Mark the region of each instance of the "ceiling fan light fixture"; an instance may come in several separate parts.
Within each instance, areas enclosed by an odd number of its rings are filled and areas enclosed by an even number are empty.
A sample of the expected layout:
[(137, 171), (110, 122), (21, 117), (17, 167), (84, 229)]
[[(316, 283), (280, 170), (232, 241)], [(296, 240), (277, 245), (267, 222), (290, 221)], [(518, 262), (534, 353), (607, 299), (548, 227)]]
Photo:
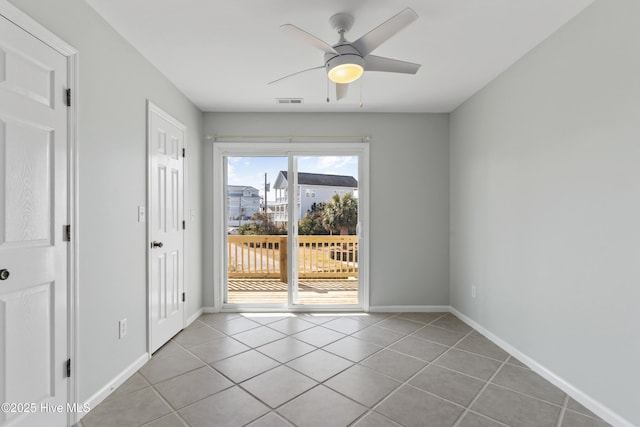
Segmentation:
[(363, 58), (357, 55), (347, 55), (349, 54), (336, 57), (327, 62), (327, 74), (329, 79), (335, 83), (346, 84), (355, 81), (361, 77), (364, 71), (364, 62)]
[(364, 71), (363, 67), (357, 64), (349, 63), (339, 65), (333, 68), (328, 72), (328, 76), (330, 80), (336, 83), (341, 83), (343, 84), (350, 83), (360, 78)]

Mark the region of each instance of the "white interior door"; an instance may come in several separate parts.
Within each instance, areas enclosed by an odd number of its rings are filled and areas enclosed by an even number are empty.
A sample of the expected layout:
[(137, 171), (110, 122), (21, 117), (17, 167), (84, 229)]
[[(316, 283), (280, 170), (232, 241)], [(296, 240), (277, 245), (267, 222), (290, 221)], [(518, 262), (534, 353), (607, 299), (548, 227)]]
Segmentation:
[[(67, 62), (65, 57), (4, 18), (0, 16), (0, 277), (0, 387), (0, 401), (10, 405), (0, 412), (0, 426), (64, 426), (67, 422), (68, 380), (66, 376), (66, 362), (68, 355), (67, 298), (68, 274), (67, 268), (68, 250), (64, 235), (64, 226), (68, 220), (67, 109), (64, 96), (67, 83)], [(62, 404), (63, 411), (46, 410)]]
[(149, 122), (150, 194), (150, 210), (148, 215), (150, 226), (149, 262), (150, 276), (150, 352), (155, 351), (184, 327), (184, 300), (183, 296), (184, 276), (184, 214), (183, 209), (184, 187), (184, 147), (185, 127), (150, 102), (148, 108)]

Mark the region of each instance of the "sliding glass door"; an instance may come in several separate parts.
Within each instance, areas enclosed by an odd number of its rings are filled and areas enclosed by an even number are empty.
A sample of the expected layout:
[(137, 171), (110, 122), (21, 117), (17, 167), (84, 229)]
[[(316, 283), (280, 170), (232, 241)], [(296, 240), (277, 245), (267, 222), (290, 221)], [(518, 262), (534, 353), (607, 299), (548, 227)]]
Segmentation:
[(286, 224), (276, 212), (276, 201), (274, 192), (270, 190), (270, 179), (288, 167), (288, 157), (252, 156), (226, 156), (226, 185), (223, 190), (226, 203), (226, 296), (225, 302), (233, 304), (287, 304), (289, 289), (285, 262), (288, 233)]
[(214, 262), (222, 272), (217, 278), (216, 287), (221, 309), (324, 310), (367, 308), (366, 265), (367, 252), (365, 234), (367, 213), (366, 188), (368, 147), (364, 143), (332, 144), (270, 144), (266, 151), (263, 144), (243, 143), (215, 143), (214, 148), (214, 166), (221, 167), (214, 193), (214, 222), (224, 238), (216, 240)]
[(297, 156), (295, 164), (298, 170), (296, 187), (297, 205), (296, 209), (297, 233), (295, 237), (297, 261), (297, 304), (309, 306), (358, 305), (358, 225), (359, 221), (358, 156), (352, 155), (331, 155), (329, 156)]

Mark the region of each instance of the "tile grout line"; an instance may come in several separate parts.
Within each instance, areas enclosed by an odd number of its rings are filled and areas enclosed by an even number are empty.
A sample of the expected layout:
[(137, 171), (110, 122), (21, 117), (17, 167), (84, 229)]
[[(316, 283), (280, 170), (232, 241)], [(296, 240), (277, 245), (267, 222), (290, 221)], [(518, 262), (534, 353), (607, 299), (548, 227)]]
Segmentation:
[(565, 398), (564, 396), (563, 402), (556, 426), (557, 427), (561, 427), (565, 413), (566, 412), (569, 400), (569, 395), (565, 393)]
[[(547, 400), (542, 399), (542, 398), (530, 395), (518, 390), (513, 389), (500, 384), (495, 383), (491, 383), (495, 386), (502, 389), (512, 392), (521, 396), (527, 397), (556, 407), (560, 409), (562, 409), (562, 404), (555, 403)], [(566, 395), (566, 393), (562, 392), (562, 393)]]
[[(170, 410), (170, 412), (161, 416), (147, 421), (141, 424), (140, 427), (143, 427), (172, 414), (177, 416), (179, 420), (183, 422), (185, 426), (189, 426), (177, 413), (177, 412), (161, 394), (156, 390), (154, 386), (144, 375), (140, 374), (141, 378), (148, 384), (139, 390), (142, 390), (146, 388), (150, 388), (161, 401), (165, 403)], [(132, 392), (125, 394), (125, 396), (128, 394), (134, 393)]]
[[(400, 383), (400, 385), (382, 398), (371, 407), (368, 409), (367, 413), (372, 412), (383, 402), (393, 395), (401, 388), (406, 385), (441, 399), (443, 398), (413, 386), (408, 382), (421, 373), (425, 369), (433, 363), (416, 357), (394, 350), (390, 347), (398, 342), (410, 336), (413, 336), (414, 333), (420, 330), (447, 315), (449, 313), (444, 313), (428, 323), (424, 324), (415, 331), (404, 334), (404, 336), (392, 342), (385, 346), (380, 346), (381, 348), (372, 354), (357, 362), (354, 364), (369, 369), (371, 369), (375, 372), (387, 378), (391, 379)], [(425, 366), (409, 377), (406, 381), (402, 381), (397, 378), (395, 378), (362, 364), (363, 362), (372, 358), (384, 350), (388, 350), (420, 361), (421, 362), (426, 362)], [(400, 317), (400, 313), (396, 313), (393, 315), (388, 317), (388, 319), (394, 318), (398, 318), (402, 320), (411, 320)], [(472, 329), (455, 343), (454, 345), (468, 336), (473, 330)], [(383, 329), (398, 333), (403, 333), (398, 331), (381, 327)], [(352, 338), (360, 339), (366, 342), (370, 343), (372, 342), (356, 337)], [(450, 402), (453, 403), (459, 406), (456, 402)], [(375, 326), (375, 323), (369, 326)], [(436, 344), (442, 345), (440, 342)], [(446, 353), (449, 349), (442, 353)], [(347, 336), (353, 336), (351, 334)], [(448, 400), (442, 399), (448, 402)], [(357, 330), (354, 334), (358, 332)], [(375, 343), (371, 343), (376, 345)]]
[[(288, 368), (310, 379), (316, 383), (314, 386), (308, 389), (286, 401), (271, 410), (272, 411), (280, 416), (288, 422), (294, 423), (285, 416), (285, 415), (278, 411), (279, 410), (300, 396), (322, 386), (367, 409), (364, 414), (368, 412), (369, 408), (361, 402), (359, 402), (326, 385), (325, 382), (326, 382), (347, 370), (358, 364), (358, 363), (324, 349), (327, 346), (344, 338), (352, 336), (349, 334), (345, 334), (344, 332), (329, 328), (323, 325), (337, 319), (333, 319), (321, 324), (315, 324), (310, 328), (304, 330), (308, 330), (317, 327), (321, 327), (330, 331), (338, 333), (343, 336), (320, 347), (303, 341), (292, 336), (302, 331), (286, 334), (286, 336), (314, 347), (314, 350), (296, 357), (283, 363), (278, 361), (280, 365)], [(302, 372), (294, 368), (287, 365), (289, 363), (317, 351), (323, 351), (352, 363), (350, 366), (334, 374), (322, 381), (317, 380)], [(242, 388), (250, 394), (255, 397), (252, 393)], [(371, 326), (377, 322), (366, 326), (367, 327)], [(253, 350), (260, 351), (255, 348)], [(238, 387), (242, 387), (239, 383)], [(354, 422), (358, 420), (359, 416)]]
[[(434, 359), (434, 361), (429, 362), (422, 368), (412, 375), (405, 381), (400, 381), (401, 384), (391, 392), (378, 401), (375, 405), (372, 406), (370, 410), (373, 411), (395, 394), (404, 386), (408, 386), (426, 393), (448, 402), (453, 403), (457, 406), (463, 406), (456, 403), (448, 401), (448, 400), (429, 392), (425, 391), (408, 383), (421, 373), (436, 360), (441, 356), (450, 350), (453, 346), (450, 347), (450, 348)], [(454, 345), (458, 343), (468, 336), (472, 331), (470, 331), (459, 339)], [(398, 379), (392, 377), (388, 377), (397, 381)], [(389, 345), (391, 345), (400, 340), (398, 340)], [(425, 327), (431, 323), (431, 322), (425, 325)], [(409, 334), (404, 337), (412, 335), (413, 334)], [(369, 359), (367, 358), (362, 361)], [(432, 320), (436, 321), (437, 319)], [(372, 357), (373, 355), (369, 356)]]
[[(610, 426), (610, 424), (606, 422), (606, 421), (596, 415), (595, 417), (592, 415), (587, 414), (578, 410), (569, 408), (567, 406), (565, 413), (566, 414), (567, 412), (570, 413), (576, 414), (583, 417), (589, 418), (590, 420), (594, 420), (599, 422), (603, 422)], [(570, 398), (571, 400), (571, 396), (567, 396)]]
[(170, 413), (149, 421), (146, 423), (141, 426), (143, 426), (152, 422), (156, 421), (169, 415), (170, 414), (173, 414), (181, 421), (187, 426), (188, 426), (188, 424), (173, 407), (155, 387), (152, 383), (151, 388), (156, 395), (158, 397), (164, 402), (171, 411)]
[[(200, 399), (198, 399), (179, 409), (181, 410), (190, 407), (210, 397), (232, 388), (237, 387), (254, 397), (268, 408), (271, 410), (270, 406), (250, 393), (237, 382), (227, 376), (223, 373), (217, 370), (212, 366), (190, 351), (190, 349), (176, 342), (181, 348), (202, 362), (205, 365), (194, 369), (175, 376), (170, 378), (171, 379), (176, 378), (180, 376), (194, 371), (201, 368), (206, 367), (230, 381), (232, 385)], [(255, 377), (259, 375), (271, 371), (279, 366), (275, 366), (275, 367), (268, 369), (265, 371), (252, 377), (246, 379), (241, 382), (243, 382)], [(248, 348), (250, 349), (237, 354), (236, 355), (248, 352), (248, 351), (255, 350), (252, 346)], [(178, 410), (174, 410), (175, 413), (179, 415)], [(153, 384), (150, 384), (152, 388), (156, 389)], [(230, 335), (224, 335), (233, 339)], [(275, 359), (271, 359), (279, 363), (281, 363)], [(184, 421), (180, 415), (179, 417), (180, 419)], [(220, 360), (225, 360), (229, 358), (225, 358)], [(188, 424), (185, 420), (185, 424), (188, 425)], [(270, 356), (265, 355), (266, 358)], [(171, 405), (168, 406), (173, 409)], [(253, 420), (249, 422), (256, 421)], [(170, 380), (168, 379), (163, 381)], [(217, 329), (213, 328), (217, 331)]]
[[(506, 365), (514, 366), (521, 369), (526, 369), (530, 371), (532, 370), (528, 367), (524, 368), (516, 365), (510, 364), (508, 361), (511, 355), (507, 352), (508, 356), (505, 360), (500, 360), (496, 359), (466, 350), (463, 350), (455, 347), (456, 343), (429, 363), (442, 368), (455, 372), (486, 383), (490, 383), (503, 367)], [(486, 380), (483, 378), (477, 377), (450, 367), (444, 365), (438, 364), (438, 360), (447, 354), (452, 349), (466, 353), (474, 356), (481, 357), (500, 363), (500, 364), (490, 378)], [(543, 402), (556, 406), (560, 406), (559, 404), (539, 398), (497, 383), (493, 383), (493, 385), (518, 394)], [(482, 388), (478, 395), (483, 391), (485, 387)], [(472, 333), (474, 331), (470, 331), (468, 335)], [(465, 336), (458, 342), (467, 337)]]
[[(470, 412), (471, 408), (477, 401), (482, 393), (487, 389), (491, 382), (497, 375), (499, 373), (506, 363), (507, 358), (500, 366), (486, 382), (480, 390), (465, 409), (453, 425), (452, 427), (457, 427), (465, 416)], [(491, 417), (487, 417), (486, 415), (482, 414), (484, 416), (493, 420), (495, 420)], [(501, 422), (497, 420), (496, 421)]]
[(296, 427), (298, 427), (294, 424), (287, 418), (283, 415), (278, 412), (274, 409), (270, 409), (270, 411), (253, 420), (252, 420), (242, 426), (244, 427), (248, 426), (253, 423), (263, 418), (264, 418), (270, 414), (273, 414), (281, 418), (290, 426)]
[[(422, 326), (416, 330), (412, 332), (406, 334), (399, 331), (393, 330), (386, 328), (380, 327), (383, 329), (397, 333), (403, 334), (404, 336), (386, 345), (380, 345), (372, 342), (365, 339), (353, 336), (353, 334), (357, 333), (371, 326), (375, 326), (377, 324), (373, 324), (367, 327), (348, 335), (348, 336), (382, 347), (374, 353), (356, 363), (359, 364), (366, 360), (367, 360), (383, 350), (390, 350), (396, 352), (395, 350), (391, 349), (391, 347), (400, 341), (410, 336), (412, 336), (418, 331), (423, 329), (427, 326), (445, 316), (446, 313), (426, 324), (422, 324)], [(400, 352), (398, 352), (409, 357), (422, 361), (425, 360)], [(395, 313), (394, 315), (389, 317), (389, 319), (398, 317), (400, 313)], [(444, 345), (439, 343), (435, 344)], [(408, 320), (404, 319), (400, 318), (403, 320)]]
[[(436, 394), (412, 385), (409, 382), (426, 370), (430, 365), (440, 366), (434, 363), (451, 350), (455, 348), (455, 346), (473, 333), (475, 329), (471, 328), (468, 332), (446, 350), (431, 361), (426, 364), (423, 368), (419, 370), (405, 381), (398, 387), (374, 405), (370, 410), (373, 411), (405, 385), (430, 395), (464, 409), (463, 411), (454, 425), (455, 427), (467, 412), (469, 412), (469, 408), (475, 401), (480, 394), (487, 386), (487, 385), (493, 378), (505, 363), (508, 358), (501, 362), (502, 364), (486, 382), (473, 400), (469, 404), (467, 407), (456, 402), (454, 402)], [(434, 322), (447, 315), (446, 314), (425, 325), (425, 327), (429, 325)], [(412, 336), (423, 327), (405, 336), (405, 337)], [(452, 369), (455, 373), (465, 374)], [(427, 340), (428, 341), (443, 345), (442, 343), (437, 343), (433, 341)], [(451, 331), (453, 330), (445, 328), (439, 328)], [(472, 376), (466, 375), (472, 378), (477, 378)], [(470, 352), (469, 353), (476, 355), (476, 353)], [(478, 379), (484, 382), (486, 380)], [(389, 350), (394, 351), (394, 350), (389, 348)], [(397, 379), (390, 377), (391, 378), (397, 380)]]
[[(468, 350), (457, 347), (453, 346), (452, 346), (446, 351), (438, 357), (438, 358), (448, 351), (449, 349), (453, 349), (458, 351), (472, 355), (477, 356), (497, 362), (501, 363), (505, 361), (510, 365), (525, 369), (531, 370), (530, 368), (526, 367), (522, 367), (508, 362), (508, 358), (504, 360), (502, 360), (487, 356), (483, 354), (478, 353)], [(443, 344), (435, 342), (438, 344), (443, 345)], [(434, 341), (429, 341), (432, 342)]]
[[(158, 383), (164, 382), (178, 377), (192, 372), (198, 369), (205, 367), (214, 368), (207, 363), (198, 356), (192, 352), (191, 352), (189, 348), (171, 339), (171, 340), (183, 350), (204, 364), (204, 366), (199, 366), (195, 368), (162, 380), (157, 382)], [(153, 388), (154, 385), (143, 375), (145, 374), (140, 373), (150, 384)], [(168, 353), (168, 355), (162, 356), (158, 359), (160, 359), (173, 355)], [(214, 341), (208, 341), (201, 344), (205, 344)]]
[(352, 427), (354, 426), (368, 416), (372, 414), (382, 417), (386, 420), (393, 424), (393, 426), (402, 427), (404, 427), (402, 425), (387, 417), (377, 412), (374, 412), (373, 409), (367, 408), (367, 411), (363, 414), (357, 418), (346, 427)]
[[(483, 381), (485, 384), (468, 406), (469, 409), (489, 384), (491, 384), (514, 393), (542, 402), (552, 405), (556, 407), (562, 407), (559, 404), (508, 387), (497, 383), (492, 383), (493, 380), (506, 364), (522, 369), (532, 370), (529, 368), (510, 364), (508, 361), (511, 356), (511, 353), (505, 352), (507, 356), (503, 361), (477, 353), (455, 347), (459, 342), (472, 335), (475, 330), (472, 328), (466, 335), (429, 363), (442, 368)], [(500, 363), (501, 364), (494, 373), (488, 380), (470, 375), (452, 368), (443, 365), (439, 365), (437, 361), (448, 353), (452, 349), (476, 356), (486, 358)], [(565, 394), (565, 398), (569, 396), (562, 392)], [(486, 415), (482, 414), (480, 415), (487, 417)]]
[[(283, 417), (289, 422), (289, 420), (281, 414), (277, 412), (277, 408), (273, 408), (268, 404), (242, 386), (241, 383), (248, 381), (258, 376), (271, 371), (281, 366), (285, 366), (285, 364), (261, 352), (252, 346), (246, 346), (250, 349), (234, 355), (220, 360), (225, 360), (230, 358), (253, 350), (266, 357), (274, 361), (279, 364), (260, 373), (239, 382), (237, 382), (223, 373), (219, 371), (196, 355), (191, 352), (189, 348), (183, 346), (176, 342), (179, 346), (199, 360), (207, 367), (230, 381), (232, 385), (217, 392), (192, 402), (180, 409), (184, 409), (229, 389), (236, 387), (248, 394), (265, 406), (269, 411), (266, 413), (274, 412)], [(305, 393), (316, 387), (320, 384), (316, 384), (315, 386), (294, 397), (278, 406), (278, 408), (286, 404), (300, 395)], [(227, 337), (235, 340), (245, 345), (247, 345), (232, 337), (233, 336), (208, 325), (211, 328), (222, 333)], [(244, 425), (247, 425), (256, 421), (268, 414), (264, 414), (250, 421)], [(252, 328), (245, 331), (239, 331), (238, 334), (256, 329), (258, 328)], [(193, 371), (189, 371), (184, 373), (185, 374)], [(200, 369), (200, 367), (195, 369)], [(171, 378), (176, 378), (176, 376)]]
[[(141, 374), (144, 378), (150, 385), (152, 388), (161, 398), (173, 411), (173, 412), (182, 423), (186, 426), (190, 426), (178, 411), (184, 409), (193, 405), (207, 398), (226, 390), (230, 389), (233, 386), (222, 389), (217, 392), (198, 400), (191, 402), (183, 407), (179, 409), (175, 409), (169, 403), (155, 387), (155, 385), (153, 384)], [(197, 359), (204, 363), (204, 366), (199, 367), (159, 382), (158, 383), (179, 377), (179, 376), (187, 374), (203, 367), (207, 367), (217, 373), (221, 374), (211, 366), (205, 362), (199, 357), (190, 351), (190, 349), (177, 342), (174, 341), (174, 343), (181, 347), (185, 351)]]

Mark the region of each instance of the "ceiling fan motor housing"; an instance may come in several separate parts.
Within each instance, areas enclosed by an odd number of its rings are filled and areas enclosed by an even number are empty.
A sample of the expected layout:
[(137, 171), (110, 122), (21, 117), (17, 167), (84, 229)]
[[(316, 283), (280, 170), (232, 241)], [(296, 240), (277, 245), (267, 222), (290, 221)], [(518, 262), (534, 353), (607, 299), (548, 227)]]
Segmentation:
[(364, 68), (365, 62), (359, 52), (350, 44), (335, 45), (334, 48), (339, 54), (331, 53), (325, 53), (325, 66), (328, 72), (337, 66), (349, 63), (350, 64), (357, 64)]

